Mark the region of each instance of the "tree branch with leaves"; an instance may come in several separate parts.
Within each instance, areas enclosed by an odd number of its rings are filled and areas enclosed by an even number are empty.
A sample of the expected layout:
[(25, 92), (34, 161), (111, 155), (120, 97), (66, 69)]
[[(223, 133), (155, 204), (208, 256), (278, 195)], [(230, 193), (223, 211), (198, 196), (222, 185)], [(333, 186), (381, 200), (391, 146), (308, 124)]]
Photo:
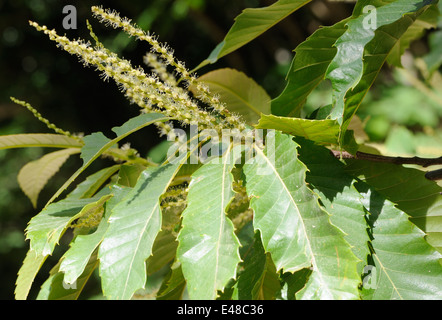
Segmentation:
[[(124, 31), (151, 47), (144, 59), (151, 73), (106, 49), (87, 23), (94, 45), (84, 40), (71, 40), (35, 22), (29, 22), (36, 30), (45, 34), (62, 49), (78, 57), (87, 66), (94, 66), (105, 80), (113, 78), (130, 102), (140, 107), (140, 114), (112, 130), (113, 138), (97, 132), (83, 136), (71, 134), (51, 124), (27, 103), (14, 100), (30, 110), (56, 134), (21, 134), (0, 137), (0, 149), (23, 147), (54, 147), (62, 150), (47, 154), (21, 171), (22, 187), (36, 207), (39, 192), (70, 155), (79, 154), (83, 163), (29, 222), (26, 232), (29, 248), (16, 282), (15, 299), (26, 299), (36, 275), (67, 232), (72, 235), (69, 246), (40, 289), (38, 299), (77, 299), (94, 271), (98, 270), (103, 296), (109, 299), (153, 298), (166, 299), (388, 299), (442, 299), (441, 233), (441, 187), (435, 183), (441, 171), (429, 173), (402, 165), (411, 164), (426, 166), (441, 164), (441, 159), (393, 157), (364, 153), (348, 126), (386, 61), (396, 61), (410, 43), (409, 30), (424, 29), (430, 25), (417, 22), (427, 10), (437, 10), (435, 1), (399, 0), (376, 4), (377, 24), (368, 30), (363, 23), (369, 14), (364, 9), (371, 1), (358, 0), (351, 16), (334, 25), (320, 28), (298, 46), (286, 79), (286, 88), (273, 100), (260, 85), (240, 71), (227, 68), (196, 76), (196, 71), (247, 44), (310, 1), (280, 0), (266, 7), (245, 9), (237, 18), (225, 38), (198, 67), (190, 72), (169, 47), (116, 12), (92, 6), (93, 15), (101, 22)], [(166, 139), (161, 161), (155, 162), (119, 142), (149, 125), (155, 125)], [(315, 88), (326, 79), (332, 82), (332, 105), (318, 109), (314, 117), (304, 116), (304, 103)], [(115, 160), (115, 164), (84, 177), (87, 168), (102, 155)], [(159, 279), (160, 286), (154, 287), (151, 279)]]

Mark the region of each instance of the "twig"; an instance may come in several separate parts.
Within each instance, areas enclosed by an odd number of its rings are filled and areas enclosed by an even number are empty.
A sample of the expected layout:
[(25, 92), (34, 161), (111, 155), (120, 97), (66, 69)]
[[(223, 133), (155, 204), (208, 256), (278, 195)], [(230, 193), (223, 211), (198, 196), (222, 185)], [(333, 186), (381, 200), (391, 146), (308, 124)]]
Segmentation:
[(436, 170), (430, 171), (425, 174), (425, 177), (430, 180), (442, 180), (442, 169), (440, 169)]
[[(346, 159), (357, 159), (378, 162), (390, 163), (397, 164), (412, 164), (419, 165), (423, 167), (426, 167), (434, 165), (442, 165), (442, 157), (436, 158), (407, 157), (397, 157), (385, 156), (361, 152), (357, 151), (355, 155), (353, 155), (345, 151), (341, 151), (331, 150), (332, 155), (337, 158)], [(430, 180), (442, 180), (442, 168), (437, 170), (430, 171), (425, 174), (426, 178)]]
[(412, 164), (419, 165), (425, 167), (436, 165), (442, 165), (442, 157), (436, 158), (431, 158), (409, 157), (395, 157), (385, 156), (360, 152), (359, 151), (354, 155), (344, 151), (331, 150), (332, 154), (337, 158), (350, 159), (357, 159), (373, 161), (378, 162), (383, 162), (397, 164)]

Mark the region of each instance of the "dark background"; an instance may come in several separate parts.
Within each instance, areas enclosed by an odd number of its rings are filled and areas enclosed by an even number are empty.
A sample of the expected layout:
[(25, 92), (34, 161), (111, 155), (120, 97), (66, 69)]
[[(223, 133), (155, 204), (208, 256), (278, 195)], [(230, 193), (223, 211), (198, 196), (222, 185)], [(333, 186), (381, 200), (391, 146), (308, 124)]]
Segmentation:
[[(111, 128), (121, 124), (139, 113), (139, 108), (129, 103), (112, 80), (104, 82), (94, 68), (85, 68), (79, 60), (60, 49), (42, 33), (29, 26), (28, 20), (33, 20), (71, 38), (91, 39), (85, 21), (89, 20), (98, 36), (105, 46), (137, 65), (143, 65), (142, 57), (150, 49), (148, 44), (130, 39), (121, 31), (107, 28), (92, 17), (90, 9), (91, 5), (100, 5), (117, 10), (121, 15), (131, 18), (140, 26), (155, 33), (161, 42), (166, 42), (175, 52), (176, 57), (192, 69), (205, 59), (225, 35), (234, 22), (234, 18), (245, 8), (266, 6), (276, 2), (269, 0), (152, 0), (67, 1), (45, 0), (0, 0), (0, 134), (51, 132), (25, 109), (12, 103), (10, 96), (29, 102), (46, 118), (65, 130), (87, 134), (100, 131), (111, 137)], [(331, 25), (351, 14), (353, 4), (343, 2), (313, 1), (245, 47), (198, 71), (202, 74), (215, 68), (232, 67), (242, 71), (262, 85), (274, 99), (281, 91), (285, 83), (284, 78), (292, 58), (292, 50), (321, 25)], [(0, 150), (0, 299), (12, 299), (17, 272), (28, 248), (23, 232), (28, 222), (57, 189), (82, 163), (77, 157), (68, 160), (61, 171), (50, 182), (40, 196), (37, 209), (33, 209), (30, 202), (19, 189), (16, 176), (21, 167), (29, 161), (37, 159), (47, 151), (39, 148)], [(160, 141), (155, 128), (148, 128), (133, 137), (131, 144), (143, 155)], [(77, 30), (63, 30), (62, 23), (64, 16), (61, 9), (68, 4), (73, 4), (77, 8), (78, 20)], [(51, 265), (55, 264), (60, 254), (57, 250), (41, 270), (29, 298), (34, 298)], [(102, 164), (98, 161), (90, 170), (94, 170)], [(97, 293), (97, 288), (90, 288), (91, 295)]]

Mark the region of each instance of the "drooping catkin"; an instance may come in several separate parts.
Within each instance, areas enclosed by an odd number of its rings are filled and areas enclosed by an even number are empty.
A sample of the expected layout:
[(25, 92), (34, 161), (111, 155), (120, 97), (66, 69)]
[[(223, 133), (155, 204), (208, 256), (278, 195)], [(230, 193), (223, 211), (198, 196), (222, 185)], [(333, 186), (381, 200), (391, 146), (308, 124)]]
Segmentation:
[(210, 106), (213, 110), (221, 116), (220, 122), (222, 127), (227, 128), (237, 128), (241, 130), (246, 129), (245, 124), (238, 115), (233, 114), (229, 112), (217, 96), (211, 93), (208, 87), (199, 81), (196, 76), (188, 71), (183, 62), (179, 61), (175, 58), (174, 53), (168, 46), (159, 42), (156, 37), (138, 27), (125, 17), (121, 17), (118, 13), (113, 10), (105, 9), (97, 6), (93, 6), (92, 11), (95, 17), (99, 19), (99, 21), (115, 28), (121, 28), (131, 36), (133, 36), (142, 41), (148, 42), (152, 46), (152, 51), (159, 55), (164, 62), (172, 66), (175, 70), (188, 84), (193, 86), (198, 93), (198, 98), (203, 102)]
[(141, 67), (136, 68), (132, 67), (130, 61), (120, 58), (114, 53), (100, 46), (94, 47), (82, 40), (75, 40), (71, 41), (67, 37), (58, 35), (55, 30), (50, 30), (45, 26), (41, 26), (34, 22), (29, 22), (32, 26), (48, 35), (50, 39), (58, 43), (58, 45), (71, 54), (76, 55), (87, 65), (94, 65), (98, 70), (102, 72), (104, 79), (112, 78), (119, 84), (122, 90), (131, 101), (137, 104), (148, 112), (160, 112), (171, 118), (178, 120), (185, 125), (196, 124), (202, 128), (212, 128), (217, 126), (217, 119), (205, 110), (200, 109), (196, 102), (191, 99), (189, 95), (185, 92), (162, 82), (156, 77), (152, 75), (147, 75)]
[(37, 110), (28, 103), (24, 101), (17, 99), (13, 97), (10, 97), (11, 101), (28, 109), (34, 116), (36, 118), (43, 123), (50, 129), (59, 134), (61, 134), (75, 139), (80, 141), (81, 140), (79, 137), (72, 134), (68, 131), (58, 128), (55, 124), (51, 123), (48, 119), (44, 118)]

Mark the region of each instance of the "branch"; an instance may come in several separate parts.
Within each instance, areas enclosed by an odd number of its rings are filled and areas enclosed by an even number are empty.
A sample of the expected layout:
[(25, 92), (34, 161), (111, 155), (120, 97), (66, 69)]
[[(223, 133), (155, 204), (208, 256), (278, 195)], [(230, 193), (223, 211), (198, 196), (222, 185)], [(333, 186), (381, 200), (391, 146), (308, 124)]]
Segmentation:
[[(436, 158), (431, 158), (409, 157), (395, 157), (385, 156), (360, 152), (359, 151), (354, 155), (344, 151), (331, 150), (332, 155), (337, 158), (346, 159), (357, 159), (378, 162), (390, 163), (397, 164), (412, 164), (419, 165), (423, 167), (426, 167), (434, 165), (442, 165), (442, 157)], [(430, 180), (442, 180), (442, 169), (430, 171), (425, 174), (425, 177)]]
[(430, 180), (442, 180), (442, 169), (440, 169), (436, 170), (430, 171), (425, 174), (425, 177)]

